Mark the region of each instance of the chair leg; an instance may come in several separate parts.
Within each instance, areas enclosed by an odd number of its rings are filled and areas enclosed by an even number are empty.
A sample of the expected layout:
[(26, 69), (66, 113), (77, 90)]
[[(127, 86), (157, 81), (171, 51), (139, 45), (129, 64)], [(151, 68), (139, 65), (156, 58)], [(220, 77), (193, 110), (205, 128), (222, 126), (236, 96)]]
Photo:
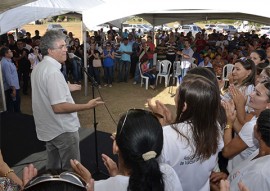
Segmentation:
[(149, 80), (150, 79), (146, 79), (146, 88), (145, 86), (146, 90), (148, 90)]

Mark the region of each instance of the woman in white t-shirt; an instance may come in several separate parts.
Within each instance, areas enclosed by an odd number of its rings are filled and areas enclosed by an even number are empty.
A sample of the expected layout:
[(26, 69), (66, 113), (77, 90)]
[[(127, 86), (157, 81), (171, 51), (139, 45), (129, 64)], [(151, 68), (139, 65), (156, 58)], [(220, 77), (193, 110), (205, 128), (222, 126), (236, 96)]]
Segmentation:
[[(113, 153), (118, 154), (118, 166), (107, 156), (103, 154), (102, 157), (105, 165), (110, 173), (111, 177), (105, 180), (94, 181), (94, 191), (103, 191), (107, 190), (114, 191), (144, 191), (149, 190), (164, 191), (182, 191), (182, 188), (176, 173), (168, 164), (159, 164), (156, 158), (161, 154), (163, 143), (163, 134), (161, 125), (155, 115), (151, 112), (139, 109), (129, 109), (120, 119), (117, 128), (117, 132), (114, 139), (113, 146)], [(91, 175), (88, 170), (81, 165), (78, 161), (72, 159), (71, 164), (74, 170), (83, 177), (86, 182), (91, 179)]]
[[(228, 178), (230, 182), (230, 191), (238, 191), (238, 182), (242, 182), (251, 190), (270, 190), (270, 178), (269, 180), (270, 174), (269, 168), (270, 162), (270, 109), (265, 109), (267, 110), (262, 111), (259, 116), (257, 120), (257, 124), (254, 128), (254, 134), (256, 138), (259, 142), (259, 149), (254, 152), (250, 157), (241, 163), (235, 168), (233, 169)], [(268, 103), (268, 104), (270, 108), (270, 103)]]
[(270, 103), (270, 81), (264, 81), (264, 82), (257, 84), (254, 91), (251, 93), (250, 98), (248, 105), (250, 107), (254, 110), (254, 117), (242, 127), (238, 134), (232, 137), (232, 131), (235, 130), (233, 125), (236, 118), (236, 113), (233, 105), (229, 103), (224, 103), (227, 116), (227, 125), (224, 131), (224, 147), (222, 152), (223, 156), (230, 159), (228, 166), (228, 170), (229, 172), (246, 159), (258, 148), (258, 143), (254, 136), (254, 128), (253, 128), (256, 123), (257, 118), (261, 112), (270, 106), (269, 101)]
[(175, 103), (177, 111), (175, 120), (172, 120), (172, 115), (168, 108), (158, 100), (155, 106), (149, 100), (148, 104), (152, 111), (159, 113), (165, 116), (159, 120), (163, 125), (170, 124), (163, 127), (164, 142), (162, 152), (159, 161), (164, 162), (172, 166), (175, 170), (180, 180), (183, 190), (194, 191), (210, 191), (209, 181), (209, 177), (217, 162), (217, 153), (222, 149), (223, 145), (218, 122), (220, 115), (219, 115), (221, 104), (218, 87), (211, 81), (202, 76), (191, 74), (187, 74), (176, 92)]
[(30, 55), (29, 53), (28, 58), (31, 64), (31, 70), (33, 70), (36, 65), (42, 60), (42, 56), (40, 50), (38, 46), (35, 46), (32, 50), (31, 48)]

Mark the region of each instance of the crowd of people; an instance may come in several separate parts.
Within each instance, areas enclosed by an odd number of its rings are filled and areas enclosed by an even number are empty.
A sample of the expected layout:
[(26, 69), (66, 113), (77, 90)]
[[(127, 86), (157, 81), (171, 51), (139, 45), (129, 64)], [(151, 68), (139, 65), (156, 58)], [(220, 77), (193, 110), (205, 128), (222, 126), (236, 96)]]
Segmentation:
[[(175, 99), (175, 113), (168, 109), (162, 100), (148, 100), (148, 111), (140, 109), (130, 109), (120, 117), (116, 132), (112, 135), (113, 143), (112, 148), (114, 154), (118, 155), (118, 161), (114, 162), (108, 155), (101, 155), (111, 177), (104, 180), (93, 180), (90, 172), (80, 163), (79, 140), (78, 129), (80, 125), (77, 112), (94, 108), (105, 103), (99, 97), (84, 104), (75, 104), (70, 92), (81, 89), (81, 67), (84, 47), (71, 33), (65, 34), (59, 31), (47, 31), (41, 38), (36, 30), (36, 37), (30, 38), (28, 33), (26, 38), (14, 41), (14, 37), (8, 36), (9, 42), (1, 47), (1, 65), (8, 111), (20, 112), (20, 84), (23, 84), (23, 93), (28, 94), (28, 79), (31, 75), (32, 101), (33, 112), (38, 139), (46, 142), (47, 161), (46, 168), (48, 173), (38, 175), (34, 165), (26, 166), (21, 180), (0, 156), (0, 184), (4, 189), (23, 190), (114, 190), (199, 191), (270, 190), (269, 172), (267, 167), (270, 153), (270, 68), (269, 64), (270, 54), (270, 41), (263, 36), (259, 37), (254, 32), (237, 34), (228, 38), (228, 34), (211, 33), (207, 35), (204, 30), (194, 37), (190, 34), (180, 34), (176, 31), (168, 33), (159, 31), (154, 35), (149, 34), (144, 40), (140, 33), (133, 32), (121, 35), (110, 29), (106, 35), (101, 31), (87, 37), (87, 56), (88, 72), (93, 75), (100, 88), (104, 86), (112, 87), (114, 81), (127, 83), (132, 75), (134, 85), (139, 82), (138, 72), (150, 78), (150, 86), (154, 89), (156, 69), (153, 55), (157, 52), (157, 60), (168, 60), (172, 63), (183, 63), (181, 81), (176, 91)], [(225, 88), (224, 79), (221, 78), (225, 64), (234, 64), (232, 72), (227, 74), (230, 86)], [(71, 74), (73, 83), (68, 83)], [(105, 75), (100, 75), (103, 69)]]

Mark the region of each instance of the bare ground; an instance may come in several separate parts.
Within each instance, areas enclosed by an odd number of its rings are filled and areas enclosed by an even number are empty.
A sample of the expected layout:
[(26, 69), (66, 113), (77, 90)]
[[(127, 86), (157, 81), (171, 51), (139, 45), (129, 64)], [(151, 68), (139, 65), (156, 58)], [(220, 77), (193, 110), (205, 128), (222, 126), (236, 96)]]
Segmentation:
[[(98, 123), (97, 128), (98, 130), (111, 133), (115, 131), (116, 124), (121, 114), (125, 112), (130, 108), (143, 108), (147, 109), (147, 105), (146, 102), (148, 98), (153, 98), (153, 100), (159, 99), (164, 103), (172, 110), (173, 110), (174, 101), (169, 92), (170, 88), (169, 87), (165, 88), (164, 85), (164, 80), (161, 85), (160, 83), (155, 90), (150, 89), (146, 91), (145, 86), (141, 87), (137, 84), (136, 86), (132, 84), (133, 80), (131, 78), (128, 83), (114, 83), (112, 88), (107, 87), (103, 87), (100, 89), (94, 89), (95, 97), (101, 96), (105, 102), (105, 106), (99, 106), (96, 110), (96, 122)], [(73, 92), (72, 95), (76, 103), (86, 103), (90, 99), (92, 99), (92, 89), (89, 83), (88, 86), (87, 97), (85, 94), (84, 83), (81, 91)], [(81, 127), (88, 128), (92, 128), (94, 115), (93, 114), (93, 110), (77, 112), (81, 123)], [(76, 37), (81, 39), (81, 22), (76, 22), (74, 23), (61, 23), (69, 32), (71, 31)], [(21, 109), (23, 113), (32, 114), (31, 95), (22, 95)], [(33, 36), (36, 29), (40, 31), (40, 35), (44, 34), (46, 30), (47, 24), (41, 25), (26, 25), (22, 27), (27, 31), (29, 31)], [(176, 86), (173, 86), (172, 92), (175, 93)]]
[[(164, 88), (164, 82), (158, 86), (158, 88), (154, 90), (146, 90), (145, 87), (140, 87), (140, 85), (133, 85), (131, 79), (129, 83), (114, 83), (112, 88), (107, 87), (103, 87), (100, 89), (94, 88), (95, 97), (101, 96), (105, 102), (105, 106), (100, 106), (96, 108), (96, 122), (98, 123), (97, 128), (98, 130), (111, 133), (115, 131), (116, 125), (121, 114), (125, 113), (128, 109), (132, 108), (136, 108), (147, 109), (147, 105), (146, 103), (148, 98), (153, 98), (153, 100), (160, 100), (166, 104), (172, 111), (173, 109), (174, 101), (169, 92), (170, 87)], [(94, 121), (94, 114), (93, 110), (84, 111), (77, 112), (81, 123), (81, 127), (88, 128), (92, 128)], [(81, 91), (73, 92), (72, 95), (74, 99), (75, 103), (85, 103), (92, 98), (92, 88), (89, 83), (88, 87), (87, 96), (85, 96), (85, 92), (84, 85)], [(23, 113), (32, 114), (31, 95), (22, 95), (21, 109)], [(176, 87), (173, 85), (173, 94), (175, 91)]]

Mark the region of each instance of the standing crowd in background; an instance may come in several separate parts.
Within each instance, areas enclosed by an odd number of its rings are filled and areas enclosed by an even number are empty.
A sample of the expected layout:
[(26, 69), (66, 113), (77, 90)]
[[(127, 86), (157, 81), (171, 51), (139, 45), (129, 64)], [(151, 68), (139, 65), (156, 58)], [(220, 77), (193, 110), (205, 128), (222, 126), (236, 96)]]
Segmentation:
[[(118, 33), (111, 27), (106, 35), (103, 30), (95, 31), (93, 37), (87, 33), (86, 42), (81, 43), (71, 32), (48, 31), (41, 37), (36, 29), (34, 38), (28, 31), (25, 37), (15, 41), (14, 35), (7, 35), (7, 41), (2, 38), (0, 52), (6, 103), (8, 112), (21, 112), (20, 103), (20, 96), (28, 96), (31, 91), (34, 116), (38, 138), (46, 143), (47, 161), (46, 170), (59, 169), (63, 170), (52, 179), (53, 174), (37, 175), (37, 169), (32, 165), (25, 167), (22, 181), (7, 164), (0, 151), (0, 186), (17, 190), (57, 190), (71, 186), (70, 190), (114, 190), (203, 191), (270, 190), (270, 176), (268, 168), (270, 150), (270, 40), (262, 36), (258, 36), (254, 31), (247, 33), (224, 34), (213, 31), (208, 35), (204, 29), (193, 37), (191, 32), (186, 34), (175, 31), (159, 31), (145, 35), (138, 31)], [(85, 57), (87, 58), (87, 71), (93, 77), (87, 80), (97, 84), (99, 88), (112, 88), (114, 83), (129, 83), (134, 86), (140, 82), (141, 75), (148, 77), (151, 89), (155, 89), (157, 74), (161, 68), (157, 64), (166, 59), (173, 67), (168, 72), (174, 74), (178, 63), (181, 65), (181, 75), (174, 99), (175, 103), (174, 113), (169, 110), (162, 100), (147, 100), (149, 111), (138, 109), (130, 109), (120, 117), (116, 132), (112, 134), (113, 143), (112, 148), (114, 154), (119, 155), (116, 163), (105, 154), (101, 155), (111, 177), (104, 180), (93, 180), (91, 174), (80, 162), (78, 130), (80, 126), (77, 112), (91, 109), (104, 103), (99, 97), (84, 104), (75, 104), (70, 92), (81, 89), (83, 71), (81, 66)], [(85, 46), (87, 55), (83, 55)], [(227, 68), (232, 64), (232, 70)]]

